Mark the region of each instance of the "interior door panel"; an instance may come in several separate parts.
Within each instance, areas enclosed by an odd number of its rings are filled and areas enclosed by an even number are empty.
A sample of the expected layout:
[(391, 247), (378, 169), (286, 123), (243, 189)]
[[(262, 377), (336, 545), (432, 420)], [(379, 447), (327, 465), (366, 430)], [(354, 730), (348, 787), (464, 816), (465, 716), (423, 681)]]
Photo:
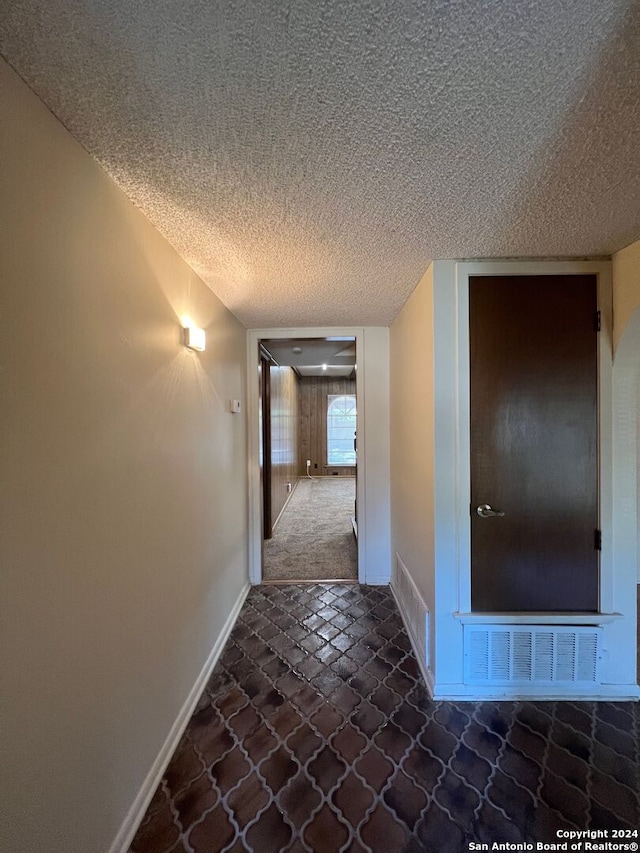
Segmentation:
[[(597, 335), (594, 324), (597, 308), (597, 278), (592, 275), (564, 276), (474, 277), (470, 278), (471, 487), (472, 611), (598, 611), (599, 556), (593, 542), (598, 523), (597, 440)], [(476, 509), (485, 505), (498, 514)]]

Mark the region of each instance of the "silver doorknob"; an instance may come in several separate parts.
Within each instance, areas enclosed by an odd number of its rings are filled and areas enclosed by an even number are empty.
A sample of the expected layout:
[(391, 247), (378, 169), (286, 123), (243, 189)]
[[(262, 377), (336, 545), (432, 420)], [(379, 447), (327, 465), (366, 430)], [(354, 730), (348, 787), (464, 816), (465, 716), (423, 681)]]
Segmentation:
[(486, 504), (478, 506), (476, 510), (478, 516), (482, 518), (495, 517), (504, 517), (505, 513), (502, 511), (492, 509), (490, 505)]

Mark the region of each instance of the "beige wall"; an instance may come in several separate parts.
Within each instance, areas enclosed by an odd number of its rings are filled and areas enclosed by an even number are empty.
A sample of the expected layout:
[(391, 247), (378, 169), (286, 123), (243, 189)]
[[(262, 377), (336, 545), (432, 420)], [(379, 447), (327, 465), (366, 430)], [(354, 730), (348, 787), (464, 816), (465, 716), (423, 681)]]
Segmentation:
[(617, 350), (630, 319), (635, 310), (640, 308), (640, 240), (628, 246), (612, 256), (613, 278), (614, 353)]
[(312, 476), (336, 475), (340, 476), (355, 476), (356, 467), (336, 467), (327, 465), (327, 395), (348, 394), (356, 395), (356, 380), (351, 378), (329, 378), (313, 376), (300, 378), (299, 411), (299, 439), (298, 470), (300, 475), (306, 475), (306, 460), (311, 459), (310, 472)]
[[(246, 439), (244, 417), (228, 413), (229, 398), (245, 399), (245, 332), (238, 323), (9, 68), (0, 62), (0, 165), (2, 184), (0, 211), (0, 274), (3, 326), (0, 348), (2, 511), (1, 548), (3, 807), (0, 848), (15, 853), (99, 853), (108, 849), (247, 581)], [(208, 330), (208, 352), (199, 355), (186, 351), (179, 343), (179, 316), (187, 313)]]
[(434, 412), (433, 292), (433, 266), (430, 267), (392, 325), (390, 331), (391, 522), (391, 543), (392, 559), (397, 552), (407, 568), (432, 614), (434, 610)]
[[(637, 497), (640, 493), (640, 394), (639, 380), (640, 376), (640, 351), (638, 347), (640, 319), (640, 240), (623, 249), (614, 254), (612, 259), (613, 273), (613, 287), (614, 349), (615, 353), (614, 372), (617, 379), (623, 372), (623, 377), (619, 381), (624, 391), (619, 402), (620, 411), (616, 411), (621, 439), (626, 449), (625, 462), (636, 467), (635, 501), (636, 505), (636, 580), (640, 584), (640, 501)], [(630, 493), (629, 502), (633, 499)]]
[(286, 488), (289, 482), (292, 489), (297, 479), (298, 406), (298, 378), (291, 367), (283, 366), (270, 366), (271, 444), (271, 517), (274, 526), (291, 494)]

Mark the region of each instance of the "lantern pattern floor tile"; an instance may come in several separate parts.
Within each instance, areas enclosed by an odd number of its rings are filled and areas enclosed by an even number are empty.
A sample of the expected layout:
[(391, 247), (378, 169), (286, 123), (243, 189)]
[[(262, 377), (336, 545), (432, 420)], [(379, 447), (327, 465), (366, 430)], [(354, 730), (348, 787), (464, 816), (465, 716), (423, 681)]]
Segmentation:
[(131, 846), (130, 853), (184, 853), (305, 851), (328, 853), (341, 851), (459, 853), (469, 850), (470, 842), (553, 843), (561, 830), (640, 830), (639, 703), (517, 702), (448, 702), (430, 701), (390, 588), (327, 584), (252, 587), (230, 637)]

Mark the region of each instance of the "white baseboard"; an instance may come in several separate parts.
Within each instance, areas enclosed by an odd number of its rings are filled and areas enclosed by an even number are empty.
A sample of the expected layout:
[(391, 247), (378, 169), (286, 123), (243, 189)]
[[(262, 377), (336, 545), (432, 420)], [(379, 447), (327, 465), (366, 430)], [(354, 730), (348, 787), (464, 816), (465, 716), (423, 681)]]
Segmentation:
[(405, 629), (413, 650), (415, 658), (431, 698), (434, 698), (434, 679), (432, 670), (424, 663), (424, 657), (416, 646), (413, 632), (411, 628), (409, 620), (404, 610), (403, 603), (392, 582), (390, 587), (403, 622)]
[(272, 532), (274, 531), (278, 523), (281, 519), (285, 510), (295, 491), (298, 485), (300, 478), (299, 476), (293, 484), (292, 482), (292, 490), (288, 494), (284, 504), (272, 526)]
[(375, 586), (377, 585), (384, 586), (388, 586), (390, 583), (390, 574), (388, 573), (378, 575), (367, 575), (365, 579), (361, 580), (359, 578), (358, 582), (362, 584)]
[(431, 698), (434, 699), (435, 689), (435, 684), (433, 672), (430, 668), (422, 669), (421, 667), (422, 675), (425, 680), (428, 692)]
[(229, 616), (206, 661), (175, 720), (160, 751), (146, 777), (114, 841), (109, 849), (109, 853), (127, 853), (131, 843), (176, 748), (192, 715), (196, 705), (229, 637), (250, 588), (248, 582), (238, 597)]
[(305, 474), (298, 475), (298, 480), (305, 480), (309, 479), (313, 480), (328, 479), (356, 479), (355, 475), (351, 474), (347, 475), (342, 474), (336, 475), (318, 474), (314, 474), (309, 477)]

